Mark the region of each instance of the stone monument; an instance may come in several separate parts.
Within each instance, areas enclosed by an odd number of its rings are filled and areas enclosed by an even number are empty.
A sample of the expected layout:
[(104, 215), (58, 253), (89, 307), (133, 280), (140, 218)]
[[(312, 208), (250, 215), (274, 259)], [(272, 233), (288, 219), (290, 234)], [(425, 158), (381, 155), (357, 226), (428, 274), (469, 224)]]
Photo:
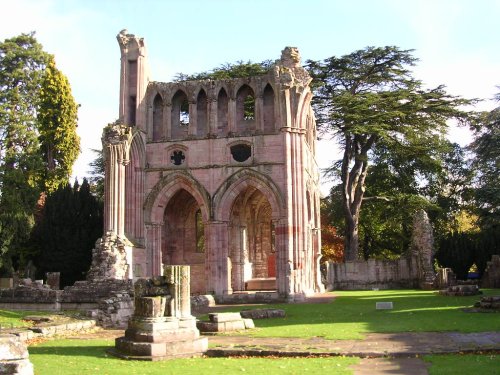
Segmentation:
[(419, 285), (421, 289), (432, 289), (435, 278), (435, 274), (432, 263), (433, 259), (433, 232), (431, 224), (427, 214), (424, 210), (420, 209), (415, 214), (413, 220), (413, 228), (410, 249), (410, 254), (417, 262)]
[(132, 317), (125, 332), (125, 336), (116, 339), (114, 349), (110, 350), (110, 354), (123, 358), (130, 359), (154, 361), (183, 357), (192, 357), (201, 355), (208, 349), (208, 339), (199, 337), (199, 331), (196, 327), (196, 319), (191, 315), (190, 296), (190, 266), (165, 265), (164, 270), (164, 276), (158, 276), (148, 279), (140, 279), (134, 284), (135, 298), (135, 309)]

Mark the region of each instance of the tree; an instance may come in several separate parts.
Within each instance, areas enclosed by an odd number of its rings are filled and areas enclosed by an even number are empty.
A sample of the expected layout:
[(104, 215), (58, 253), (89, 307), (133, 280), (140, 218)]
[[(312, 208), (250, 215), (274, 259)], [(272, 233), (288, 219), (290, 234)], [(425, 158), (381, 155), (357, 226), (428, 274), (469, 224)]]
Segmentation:
[[(500, 106), (488, 113), (484, 113), (474, 127), (475, 134), (475, 138), (470, 147), (475, 154), (471, 169), (477, 171), (476, 182), (477, 187), (474, 192), (476, 204), (482, 227), (487, 228), (500, 227)], [(496, 100), (500, 102), (500, 93), (496, 95)]]
[(23, 250), (34, 222), (33, 212), (40, 193), (39, 185), (41, 180), (40, 172), (43, 168), (39, 152), (36, 115), (39, 102), (38, 100), (41, 82), (48, 56), (43, 50), (32, 34), (23, 34), (0, 43), (0, 273), (7, 274), (11, 273)]
[(345, 260), (357, 259), (359, 255), (359, 221), (362, 204), (365, 194), (369, 162), (374, 150), (381, 146), (405, 149), (408, 155), (414, 154), (422, 155), (433, 150), (427, 145), (434, 139), (444, 137), (447, 120), (454, 118), (460, 121), (466, 121), (469, 115), (458, 107), (472, 102), (449, 95), (442, 86), (429, 90), (424, 89), (421, 82), (412, 77), (409, 67), (414, 66), (416, 61), (409, 50), (401, 50), (396, 47), (369, 47), (339, 58), (333, 57), (320, 61), (308, 61), (306, 66), (313, 79), (313, 105), (320, 130), (335, 137), (343, 147), (343, 158), (332, 170), (337, 169), (342, 183), (342, 208), (345, 224)]
[(102, 150), (92, 149), (92, 150), (96, 158), (89, 163), (90, 168), (89, 172), (91, 177), (90, 176), (91, 189), (95, 196), (102, 202), (104, 201), (104, 191), (105, 169), (105, 164)]
[(76, 180), (72, 188), (69, 184), (62, 186), (47, 196), (40, 220), (33, 230), (30, 242), (30, 247), (35, 250), (35, 264), (37, 268), (38, 277), (43, 278), (46, 272), (61, 272), (61, 286), (72, 285), (75, 281), (85, 279), (85, 273), (90, 267), (92, 252), (96, 240), (102, 236), (103, 220), (103, 204), (91, 193), (89, 182), (85, 178), (80, 186)]
[(210, 71), (203, 72), (190, 75), (182, 73), (178, 73), (173, 81), (180, 81), (203, 80), (208, 79), (217, 80), (237, 78), (244, 78), (259, 75), (267, 74), (273, 65), (272, 60), (267, 60), (260, 63), (256, 63), (239, 61), (235, 63), (226, 63)]
[(77, 124), (77, 112), (78, 106), (74, 100), (68, 80), (56, 67), (54, 60), (51, 56), (42, 79), (40, 95), (40, 103), (37, 118), (38, 129), (42, 155), (45, 166), (44, 187), (47, 192), (54, 191), (59, 186), (68, 183), (72, 167), (78, 156), (80, 149), (80, 139), (76, 132)]

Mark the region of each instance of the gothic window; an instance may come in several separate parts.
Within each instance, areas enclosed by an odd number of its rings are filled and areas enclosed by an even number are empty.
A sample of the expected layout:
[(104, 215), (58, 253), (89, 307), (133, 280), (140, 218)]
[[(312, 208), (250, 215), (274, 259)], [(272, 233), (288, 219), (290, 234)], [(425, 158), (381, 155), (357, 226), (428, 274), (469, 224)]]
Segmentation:
[(243, 85), (237, 92), (236, 104), (237, 118), (238, 131), (253, 130), (254, 126), (255, 114), (255, 96), (252, 88), (247, 85)]
[(217, 131), (218, 135), (226, 136), (228, 130), (228, 107), (229, 99), (227, 93), (222, 87), (218, 95), (217, 104)]
[(275, 131), (275, 126), (274, 103), (275, 97), (274, 92), (270, 84), (267, 84), (264, 90), (263, 95), (263, 119), (264, 123), (263, 125), (263, 129), (265, 133), (271, 133)]
[(208, 117), (208, 113), (207, 109), (208, 101), (207, 96), (204, 90), (200, 90), (200, 91), (197, 97), (197, 105), (196, 103), (197, 109), (196, 134), (199, 138), (205, 136), (208, 132), (208, 126), (207, 128), (208, 120), (207, 122)]
[(161, 140), (163, 134), (162, 130), (163, 118), (163, 105), (161, 95), (157, 94), (154, 99), (153, 104), (153, 119), (152, 130), (153, 132), (152, 137), (153, 141)]
[(182, 90), (178, 90), (172, 99), (172, 106), (171, 129), (171, 139), (179, 139), (187, 137), (187, 132), (189, 121), (189, 105), (187, 96)]
[(204, 226), (201, 211), (199, 208), (196, 212), (195, 216), (196, 234), (196, 252), (200, 253), (204, 253), (205, 251), (205, 243)]
[(231, 146), (230, 150), (232, 156), (235, 161), (239, 162), (243, 162), (249, 159), (251, 155), (251, 146), (246, 144), (236, 144), (238, 145)]
[(173, 151), (172, 152), (170, 158), (172, 164), (176, 166), (182, 165), (183, 164), (185, 159), (185, 155), (183, 151), (181, 150), (175, 150)]

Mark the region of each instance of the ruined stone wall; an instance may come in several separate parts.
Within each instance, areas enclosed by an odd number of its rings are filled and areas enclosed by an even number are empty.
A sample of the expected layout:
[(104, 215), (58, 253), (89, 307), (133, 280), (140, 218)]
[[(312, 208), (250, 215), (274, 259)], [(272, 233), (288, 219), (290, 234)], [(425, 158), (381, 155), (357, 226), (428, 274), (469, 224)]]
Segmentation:
[(414, 256), (413, 258), (402, 258), (393, 261), (369, 259), (368, 261), (350, 261), (342, 263), (338, 263), (328, 262), (327, 269), (327, 289), (332, 290), (368, 290), (374, 288), (384, 289), (401, 288), (413, 288), (418, 287), (419, 283), (417, 264), (417, 260)]

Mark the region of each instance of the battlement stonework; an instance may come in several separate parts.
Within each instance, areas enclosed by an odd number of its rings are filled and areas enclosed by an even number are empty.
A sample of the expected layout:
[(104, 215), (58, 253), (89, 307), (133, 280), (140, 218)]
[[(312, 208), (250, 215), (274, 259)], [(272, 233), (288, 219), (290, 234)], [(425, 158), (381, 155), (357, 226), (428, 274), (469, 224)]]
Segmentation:
[(119, 121), (104, 128), (103, 147), (106, 165), (105, 194), (105, 233), (94, 252), (95, 261), (89, 274), (99, 279), (103, 277), (132, 279), (160, 275), (164, 265), (191, 265), (191, 292), (197, 294), (211, 293), (220, 296), (246, 290), (250, 284), (267, 290), (275, 290), (282, 296), (292, 299), (321, 290), (319, 267), (320, 248), (319, 173), (315, 158), (316, 138), (315, 118), (311, 106), (310, 76), (300, 65), (300, 56), (296, 48), (287, 47), (267, 74), (246, 78), (171, 82), (167, 83), (150, 81), (147, 65), (147, 54), (144, 40), (124, 31), (117, 36), (121, 52)]

